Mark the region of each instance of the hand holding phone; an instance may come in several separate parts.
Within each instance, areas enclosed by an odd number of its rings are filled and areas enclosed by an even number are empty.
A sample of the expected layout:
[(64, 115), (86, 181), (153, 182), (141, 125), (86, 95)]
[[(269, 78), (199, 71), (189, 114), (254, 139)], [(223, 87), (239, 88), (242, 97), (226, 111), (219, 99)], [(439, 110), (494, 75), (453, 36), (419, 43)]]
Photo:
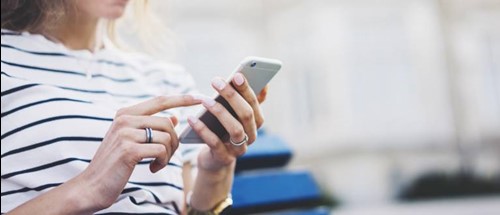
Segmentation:
[[(238, 66), (231, 76), (227, 79), (227, 83), (231, 83), (232, 78), (238, 72), (244, 75), (250, 86), (257, 96), (261, 91), (276, 74), (281, 69), (281, 62), (277, 60), (257, 57), (246, 57)], [(204, 110), (198, 115), (198, 119), (200, 120), (223, 141), (227, 141), (229, 137), (228, 133), (216, 117), (206, 110)], [(187, 127), (181, 134), (179, 138), (181, 143), (205, 143), (191, 127)], [(222, 96), (218, 95), (215, 99), (215, 101), (223, 105), (233, 116), (237, 118), (237, 116), (235, 112), (229, 104)]]

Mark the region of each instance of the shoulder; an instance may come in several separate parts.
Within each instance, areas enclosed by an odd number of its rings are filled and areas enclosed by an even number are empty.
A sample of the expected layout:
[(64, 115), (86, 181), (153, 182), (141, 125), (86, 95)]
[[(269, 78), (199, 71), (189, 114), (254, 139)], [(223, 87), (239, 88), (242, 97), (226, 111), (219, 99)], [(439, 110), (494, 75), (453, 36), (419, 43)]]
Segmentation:
[(43, 36), (39, 34), (31, 34), (27, 32), (17, 32), (5, 29), (1, 29), (1, 40), (2, 58), (4, 55), (4, 51), (8, 51), (10, 50), (9, 54), (19, 52), (19, 51), (33, 54), (52, 55), (56, 55), (57, 52), (59, 55), (63, 55), (64, 46), (51, 42)]

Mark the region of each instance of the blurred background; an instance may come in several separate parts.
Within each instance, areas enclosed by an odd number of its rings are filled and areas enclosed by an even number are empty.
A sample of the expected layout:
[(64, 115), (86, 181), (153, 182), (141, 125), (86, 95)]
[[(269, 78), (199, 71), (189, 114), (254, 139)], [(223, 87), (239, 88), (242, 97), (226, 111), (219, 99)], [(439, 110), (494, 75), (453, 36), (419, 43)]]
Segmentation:
[(500, 214), (500, 209), (500, 83), (500, 0), (246, 0), (180, 1), (182, 0), (150, 1), (161, 22), (170, 30), (170, 41), (176, 45), (156, 53), (157, 58), (170, 58), (186, 67), (194, 76), (202, 93), (211, 95), (210, 80), (215, 76), (227, 77), (244, 56), (253, 55), (280, 59), (284, 65), (282, 70), (272, 82), (267, 101), (263, 106), (266, 118), (265, 128), (270, 132), (281, 136), (293, 148), (294, 157), (290, 168), (311, 170), (325, 193), (340, 204), (332, 211), (337, 214)]

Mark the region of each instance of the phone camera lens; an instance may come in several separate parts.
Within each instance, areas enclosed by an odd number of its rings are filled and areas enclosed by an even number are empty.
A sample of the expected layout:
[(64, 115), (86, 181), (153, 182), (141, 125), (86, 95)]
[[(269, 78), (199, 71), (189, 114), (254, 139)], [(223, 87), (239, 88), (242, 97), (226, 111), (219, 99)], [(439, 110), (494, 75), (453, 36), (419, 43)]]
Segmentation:
[(252, 62), (250, 65), (251, 67), (255, 67), (257, 63), (256, 62)]

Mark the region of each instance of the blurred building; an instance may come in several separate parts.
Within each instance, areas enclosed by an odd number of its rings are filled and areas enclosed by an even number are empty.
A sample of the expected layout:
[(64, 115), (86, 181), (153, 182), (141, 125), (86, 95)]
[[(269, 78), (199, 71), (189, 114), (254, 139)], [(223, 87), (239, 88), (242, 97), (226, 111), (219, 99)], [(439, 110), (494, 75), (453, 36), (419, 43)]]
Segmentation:
[(161, 19), (172, 31), (179, 46), (176, 51), (177, 60), (193, 73), (201, 91), (213, 95), (209, 82), (213, 76), (228, 76), (242, 58), (248, 54), (281, 59), (284, 64), (283, 69), (272, 82), (268, 99), (264, 105), (267, 129), (284, 137), (295, 150), (294, 167), (299, 168), (310, 168), (326, 190), (348, 204), (375, 204), (393, 200), (400, 190), (417, 177), (428, 172), (454, 172), (466, 170), (486, 178), (500, 175), (500, 0), (274, 0), (210, 1), (194, 0), (188, 1), (173, 0), (152, 2)]

